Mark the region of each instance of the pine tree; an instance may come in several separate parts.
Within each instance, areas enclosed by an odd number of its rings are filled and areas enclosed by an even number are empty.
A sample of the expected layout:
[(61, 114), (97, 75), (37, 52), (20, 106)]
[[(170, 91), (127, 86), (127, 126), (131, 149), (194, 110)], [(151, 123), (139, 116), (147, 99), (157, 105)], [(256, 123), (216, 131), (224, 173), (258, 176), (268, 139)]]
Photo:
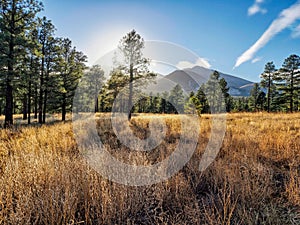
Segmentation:
[(172, 109), (171, 112), (174, 113), (178, 114), (179, 113), (183, 113), (184, 111), (185, 99), (184, 94), (182, 88), (178, 83), (170, 92), (170, 94), (168, 100), (171, 104), (172, 105)]
[(161, 99), (159, 108), (159, 112), (165, 114), (163, 113), (168, 113), (167, 102), (168, 102), (169, 94), (167, 91), (164, 91), (161, 95)]
[[(127, 86), (129, 82), (129, 75), (125, 74), (124, 73), (123, 71), (118, 68), (111, 71), (108, 81), (107, 79), (107, 81), (105, 86), (106, 92), (105, 100), (107, 104), (106, 108), (110, 111), (111, 111), (114, 103), (114, 101), (121, 90), (125, 88), (126, 84)], [(115, 103), (120, 105), (115, 105), (116, 109), (123, 110), (124, 108), (123, 99), (126, 98), (128, 99), (128, 93), (124, 92), (123, 92), (121, 98), (122, 96), (121, 102), (117, 102)]]
[(289, 105), (289, 111), (293, 113), (294, 107), (294, 103), (299, 101), (298, 91), (300, 90), (300, 57), (297, 55), (293, 54), (286, 58), (282, 66), (279, 71), (279, 74), (277, 78), (277, 82), (276, 84), (278, 88), (282, 93), (285, 99), (288, 101)]
[(72, 41), (66, 38), (60, 40), (59, 47), (60, 50), (59, 55), (59, 59), (56, 77), (56, 83), (57, 103), (61, 107), (62, 121), (66, 121), (66, 115), (67, 111), (70, 111), (72, 107), (73, 99), (79, 80), (82, 76), (85, 69), (86, 69), (86, 65), (85, 65), (87, 58), (82, 52), (77, 51), (75, 47), (72, 46)]
[(233, 100), (233, 110), (236, 112), (248, 112), (250, 107), (249, 106), (249, 97), (238, 97)]
[(205, 84), (202, 84), (198, 90), (196, 94), (197, 101), (198, 101), (200, 105), (199, 107), (201, 107), (201, 111), (199, 112), (204, 113), (209, 113), (210, 111), (208, 101), (206, 96), (204, 92), (205, 88)]
[(266, 95), (265, 94), (261, 89), (258, 83), (255, 83), (252, 89), (251, 90), (250, 95), (251, 95), (249, 100), (252, 107), (253, 111), (257, 111), (258, 109), (258, 107), (259, 105), (262, 111), (263, 109), (264, 100)]
[(225, 98), (229, 97), (227, 85), (227, 82), (223, 79), (220, 80), (220, 75), (218, 71), (214, 71), (211, 75), (208, 81), (202, 87), (202, 89), (206, 97), (210, 110), (211, 113), (219, 113), (224, 112), (226, 111), (226, 107)]
[(161, 98), (160, 99), (160, 95), (158, 92), (156, 96), (152, 96), (153, 100), (152, 98), (152, 107), (153, 105), (151, 113), (159, 113), (159, 109)]
[(223, 78), (222, 77), (219, 81), (220, 88), (224, 98), (225, 104), (226, 112), (230, 112), (231, 108), (231, 98), (229, 92), (229, 88), (228, 88), (226, 80)]
[[(145, 85), (147, 81), (153, 79), (156, 75), (150, 72), (148, 68), (149, 64), (149, 60), (143, 57), (142, 51), (144, 47), (144, 41), (142, 37), (134, 30), (133, 30), (122, 38), (118, 47), (122, 56), (123, 62), (116, 62), (116, 63), (123, 74), (129, 74), (129, 88), (128, 103), (127, 107), (128, 107), (132, 107), (133, 101), (134, 82), (135, 80), (135, 87), (140, 87)], [(131, 112), (130, 108), (128, 108), (128, 120), (132, 119), (131, 118)]]
[(18, 75), (20, 75), (17, 69), (18, 61), (18, 57), (24, 53), (22, 50), (24, 45), (26, 45), (26, 41), (25, 32), (27, 28), (32, 22), (34, 20), (37, 13), (42, 10), (43, 7), (41, 2), (37, 0), (0, 0), (0, 29), (1, 37), (0, 52), (4, 55), (3, 60), (7, 69), (4, 74), (5, 90), (6, 95), (5, 118), (5, 122), (4, 126), (7, 127), (13, 125), (13, 106), (14, 102), (13, 99), (14, 83)]
[(37, 101), (38, 103), (37, 94), (37, 90), (35, 90), (34, 91), (34, 87), (37, 89), (37, 85), (39, 66), (40, 68), (39, 60), (39, 56), (40, 54), (38, 50), (39, 48), (38, 33), (37, 26), (38, 26), (36, 22), (34, 22), (28, 31), (27, 38), (29, 44), (28, 47), (27, 59), (28, 63), (28, 79), (25, 83), (27, 87), (27, 112), (28, 124), (32, 123), (31, 122), (31, 102), (32, 98), (34, 97), (34, 108), (36, 119), (37, 117)]
[(93, 101), (94, 106), (94, 110), (95, 112), (99, 112), (99, 95), (101, 90), (102, 90), (104, 82), (104, 72), (101, 68), (100, 65), (94, 65), (88, 70), (82, 80), (81, 81), (83, 87), (84, 85), (84, 91), (83, 95), (92, 96), (94, 96), (94, 103)]
[(190, 94), (190, 95), (184, 107), (186, 113), (190, 113), (192, 114), (197, 113), (199, 115), (201, 114), (203, 107), (201, 103), (200, 102), (199, 98), (197, 98), (197, 97), (193, 91)]
[(276, 71), (275, 66), (273, 62), (268, 62), (265, 66), (264, 72), (260, 75), (261, 79), (261, 85), (262, 87), (267, 88), (267, 111), (270, 112), (270, 107), (274, 90), (274, 80), (276, 75)]
[(38, 112), (38, 123), (45, 123), (46, 117), (47, 105), (47, 101), (49, 89), (50, 84), (49, 79), (50, 74), (54, 69), (52, 64), (57, 56), (56, 53), (57, 49), (56, 40), (54, 37), (55, 28), (51, 21), (44, 17), (38, 19), (38, 28), (39, 32), (38, 37), (40, 49), (39, 49), (41, 56), (39, 84), (39, 89)]

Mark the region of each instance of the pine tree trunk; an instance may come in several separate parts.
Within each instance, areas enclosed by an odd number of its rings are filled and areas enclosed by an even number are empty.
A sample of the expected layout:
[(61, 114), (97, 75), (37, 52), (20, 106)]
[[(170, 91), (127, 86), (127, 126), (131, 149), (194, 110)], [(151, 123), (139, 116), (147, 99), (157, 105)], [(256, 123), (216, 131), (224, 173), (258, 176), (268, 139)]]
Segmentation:
[(34, 119), (37, 119), (38, 115), (38, 89), (37, 84), (35, 84), (34, 99)]
[(24, 94), (23, 101), (23, 111), (22, 109), (23, 113), (23, 120), (27, 120), (27, 94)]
[(8, 56), (9, 60), (8, 61), (6, 84), (6, 97), (5, 116), (5, 121), (4, 126), (5, 128), (9, 127), (13, 125), (13, 88), (11, 82), (12, 79), (14, 75), (13, 67), (14, 55), (13, 53), (14, 49), (14, 39), (12, 33), (10, 37), (9, 48), (9, 52)]
[(104, 97), (101, 97), (100, 104), (100, 111), (103, 112), (104, 112), (104, 103), (105, 105), (103, 98)]
[(268, 106), (267, 107), (269, 108), (267, 109), (269, 113), (270, 111), (270, 99), (271, 101), (270, 97), (271, 85), (271, 75), (269, 72), (269, 76), (268, 79), (269, 77), (268, 82), (268, 93), (267, 100), (268, 100), (267, 104)]
[(99, 96), (95, 97), (95, 113), (99, 112), (99, 101), (98, 97)]
[(4, 127), (7, 128), (13, 125), (13, 89), (12, 85), (11, 85), (9, 80), (8, 79), (6, 86), (6, 98), (5, 115), (5, 120)]
[(41, 83), (40, 81), (41, 86), (39, 95), (38, 106), (38, 123), (42, 124), (42, 120), (43, 104), (43, 90), (42, 86), (43, 80), (41, 77)]
[(63, 94), (62, 109), (62, 121), (65, 121), (66, 119), (66, 95), (64, 92)]
[(43, 123), (46, 123), (46, 118), (47, 106), (47, 102), (48, 92), (46, 87), (45, 92), (44, 98), (43, 109)]
[(130, 121), (132, 116), (131, 113), (132, 102), (133, 94), (133, 66), (131, 63), (130, 68), (130, 78), (129, 83), (130, 81), (129, 86), (129, 94), (128, 109), (128, 121)]
[(49, 63), (47, 66), (47, 69), (45, 81), (45, 88), (44, 95), (43, 110), (43, 123), (46, 123), (46, 119), (47, 107), (48, 89), (49, 79)]
[(31, 122), (31, 98), (32, 92), (31, 94), (32, 78), (32, 71), (33, 63), (33, 59), (31, 56), (31, 69), (29, 77), (28, 90), (28, 95), (27, 99), (28, 97), (27, 106), (28, 112), (28, 116), (27, 121), (28, 119), (28, 124), (32, 123)]
[(27, 105), (28, 112), (28, 116), (27, 121), (28, 119), (28, 124), (32, 123), (31, 122), (31, 80), (29, 83), (28, 102), (27, 100), (28, 107)]
[(43, 108), (44, 86), (44, 72), (45, 56), (44, 58), (45, 52), (45, 48), (43, 44), (42, 51), (42, 55), (43, 53), (41, 66), (40, 83), (40, 91), (39, 96), (38, 113), (38, 121), (41, 125), (43, 122)]
[(294, 71), (292, 71), (291, 78), (291, 86), (290, 93), (291, 91), (290, 95), (291, 93), (290, 100), (290, 111), (292, 114), (293, 110), (293, 99), (294, 95), (293, 97), (294, 93), (294, 76), (293, 78), (294, 74)]
[(40, 91), (38, 105), (38, 123), (42, 124), (43, 121), (42, 120), (43, 104), (43, 90), (41, 87)]

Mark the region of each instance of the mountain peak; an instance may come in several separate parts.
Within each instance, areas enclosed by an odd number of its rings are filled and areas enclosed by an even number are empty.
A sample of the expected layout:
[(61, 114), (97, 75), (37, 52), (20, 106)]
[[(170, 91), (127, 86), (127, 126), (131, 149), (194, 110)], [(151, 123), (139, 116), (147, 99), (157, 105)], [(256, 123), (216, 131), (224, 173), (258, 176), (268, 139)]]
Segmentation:
[[(202, 84), (207, 82), (210, 76), (214, 70), (210, 69), (200, 66), (194, 66), (193, 68), (189, 68), (180, 70), (176, 70), (167, 75), (162, 79), (158, 79), (156, 85), (152, 85), (153, 90), (160, 90), (169, 91), (177, 84), (181, 85), (182, 88), (188, 93), (192, 91), (196, 92)], [(230, 95), (235, 96), (250, 96), (250, 92), (253, 86), (253, 82), (231, 75), (225, 74), (220, 72), (220, 77), (225, 79), (229, 88)], [(169, 82), (165, 82), (165, 78), (173, 82), (171, 86)]]
[[(165, 77), (175, 82), (180, 84), (187, 92), (193, 91), (197, 91), (197, 90), (201, 84), (206, 83), (213, 71), (215, 71), (214, 69), (210, 69), (198, 65), (191, 68), (180, 70), (175, 71)], [(233, 96), (250, 96), (250, 92), (253, 86), (253, 82), (244, 79), (239, 77), (223, 73), (217, 70), (220, 74), (220, 77), (225, 79), (228, 85), (229, 89), (229, 93)]]

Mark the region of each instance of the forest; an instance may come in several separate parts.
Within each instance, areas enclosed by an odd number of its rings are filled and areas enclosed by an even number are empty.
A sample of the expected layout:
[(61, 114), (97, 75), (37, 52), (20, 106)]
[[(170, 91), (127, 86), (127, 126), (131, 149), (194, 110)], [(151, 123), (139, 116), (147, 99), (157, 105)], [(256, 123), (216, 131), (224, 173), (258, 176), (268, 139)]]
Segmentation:
[[(77, 50), (69, 38), (55, 36), (56, 26), (45, 16), (39, 18), (39, 14), (43, 9), (43, 5), (40, 1), (19, 0), (1, 1), (0, 16), (0, 88), (0, 113), (5, 115), (4, 127), (8, 127), (13, 124), (13, 114), (23, 114), (23, 119), (28, 121), (29, 125), (32, 121), (32, 116), (39, 123), (46, 123), (46, 114), (61, 113), (61, 118), (64, 122), (67, 113), (72, 111), (73, 97), (79, 81), (87, 73), (90, 81), (100, 87), (96, 97), (95, 112), (110, 112), (114, 99), (117, 95), (119, 90), (137, 79), (146, 78), (153, 79), (156, 75), (147, 70), (143, 70), (144, 76), (135, 75), (129, 76), (129, 70), (124, 70), (119, 66), (114, 69), (106, 81), (100, 64), (89, 68), (86, 63), (88, 57), (82, 52)], [(229, 95), (226, 81), (220, 78), (217, 70), (210, 76), (210, 84), (203, 84), (196, 93), (192, 92), (187, 100), (183, 97), (180, 85), (176, 86), (170, 93), (166, 92), (141, 98), (138, 104), (133, 107), (132, 112), (157, 113), (178, 113), (172, 106), (173, 102), (186, 112), (196, 109), (198, 113), (210, 113), (207, 96), (214, 87), (209, 85), (219, 85), (226, 107), (226, 112), (257, 111), (286, 111), (290, 112), (299, 111), (300, 69), (300, 56), (292, 54), (284, 60), (281, 68), (277, 69), (273, 62), (268, 62), (260, 76), (262, 82), (254, 84), (250, 97), (233, 97)], [(139, 51), (143, 45), (143, 39), (134, 31), (134, 36), (139, 38), (135, 44), (141, 44)], [(145, 68), (148, 62), (141, 61), (136, 64)], [(123, 37), (123, 48), (126, 41)]]
[(67, 113), (70, 109), (73, 93), (76, 88), (78, 81), (86, 68), (87, 56), (77, 50), (70, 39), (62, 37), (55, 37), (55, 31), (56, 29), (51, 20), (45, 17), (37, 17), (38, 13), (43, 10), (43, 5), (40, 1), (22, 0), (15, 0), (11, 1), (1, 1), (0, 8), (0, 74), (1, 91), (0, 104), (0, 114), (5, 114), (5, 127), (10, 127), (13, 123), (13, 114), (22, 113), (24, 118), (31, 124), (31, 113), (41, 123), (46, 123), (46, 113), (61, 111), (63, 121)]

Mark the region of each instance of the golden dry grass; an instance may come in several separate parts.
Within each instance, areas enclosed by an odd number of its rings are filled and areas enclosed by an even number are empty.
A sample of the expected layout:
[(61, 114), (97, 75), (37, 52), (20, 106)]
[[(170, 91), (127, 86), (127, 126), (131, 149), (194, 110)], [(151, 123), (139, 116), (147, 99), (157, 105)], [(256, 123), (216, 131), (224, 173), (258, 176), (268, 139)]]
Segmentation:
[[(73, 135), (71, 122), (39, 126), (22, 126), (9, 130), (0, 129), (0, 224), (143, 224), (273, 224), (300, 224), (300, 114), (239, 113), (227, 115), (227, 129), (222, 148), (213, 164), (203, 173), (198, 171), (199, 162), (210, 135), (211, 115), (201, 116), (201, 132), (197, 149), (189, 163), (178, 173), (168, 180), (151, 186), (133, 187), (117, 184), (102, 177), (88, 165), (80, 153)], [(165, 158), (173, 151), (180, 136), (181, 131), (177, 116), (165, 116), (168, 129), (167, 135), (162, 144), (151, 152), (133, 152), (118, 142), (107, 120), (101, 120), (105, 115), (99, 115), (98, 127), (100, 136), (112, 155), (126, 162), (133, 160), (137, 164), (152, 164)], [(151, 117), (144, 114), (133, 118), (132, 127), (134, 133), (142, 138), (147, 136), (147, 125)]]

